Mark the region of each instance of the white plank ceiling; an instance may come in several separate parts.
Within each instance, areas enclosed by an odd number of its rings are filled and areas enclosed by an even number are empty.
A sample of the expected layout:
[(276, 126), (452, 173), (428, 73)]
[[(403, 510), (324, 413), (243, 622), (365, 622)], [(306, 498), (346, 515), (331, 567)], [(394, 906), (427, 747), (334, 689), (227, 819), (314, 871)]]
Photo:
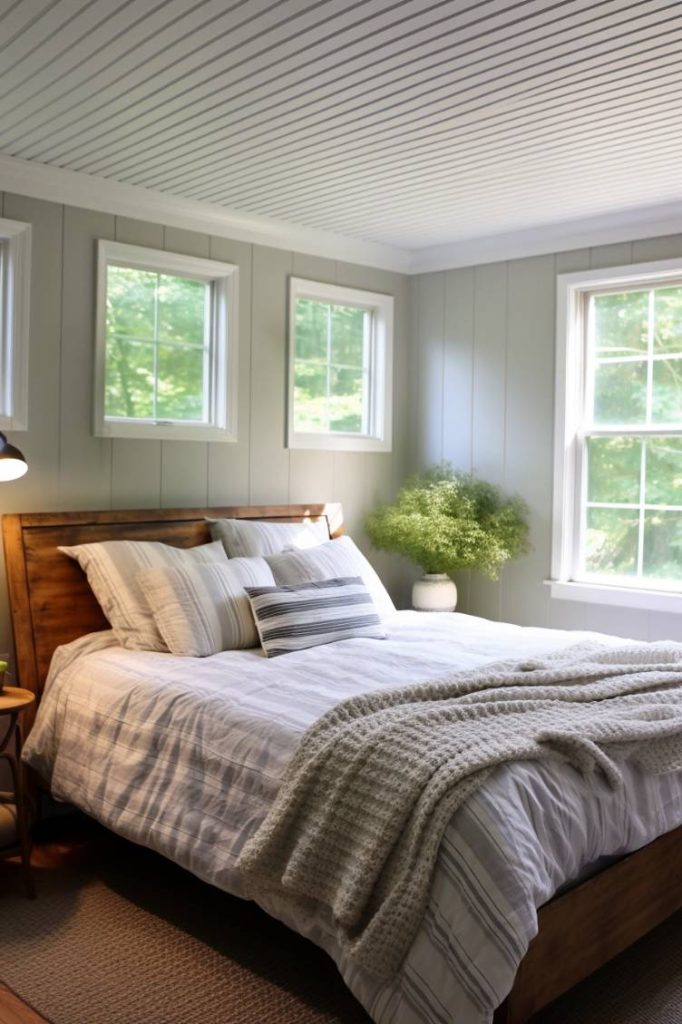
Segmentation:
[(311, 0), (0, 0), (0, 153), (312, 227), (412, 249), (677, 201), (682, 197), (682, 3), (659, 0)]

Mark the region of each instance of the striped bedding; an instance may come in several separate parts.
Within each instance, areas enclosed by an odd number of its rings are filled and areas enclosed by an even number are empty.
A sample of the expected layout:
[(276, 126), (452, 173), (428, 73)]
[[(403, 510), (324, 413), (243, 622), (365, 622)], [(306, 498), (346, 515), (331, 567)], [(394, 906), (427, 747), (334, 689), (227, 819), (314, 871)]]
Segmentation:
[[(343, 697), (438, 676), (454, 668), (473, 668), (501, 658), (534, 657), (596, 636), (592, 634), (523, 628), (460, 615), (399, 612), (383, 621), (389, 640), (355, 639), (268, 659), (258, 650), (230, 651), (197, 661), (159, 653), (125, 651), (109, 633), (97, 634), (60, 649), (55, 658), (49, 686), (25, 750), (26, 759), (51, 781), (55, 795), (73, 802), (121, 834), (160, 851), (209, 882), (237, 895), (243, 893), (236, 862), (245, 841), (255, 833), (274, 797), (285, 766), (305, 729)], [(487, 1024), (510, 988), (518, 964), (537, 928), (537, 908), (563, 887), (593, 871), (606, 857), (623, 855), (682, 823), (682, 774), (650, 777), (624, 765), (625, 786), (616, 793), (600, 778), (589, 782), (567, 765), (523, 762), (500, 768), (453, 817), (442, 844), (425, 919), (399, 974), (385, 984), (346, 962), (338, 950), (329, 921), (320, 916), (289, 916), (274, 897), (264, 908), (325, 948), (336, 960), (348, 985), (378, 1024)]]

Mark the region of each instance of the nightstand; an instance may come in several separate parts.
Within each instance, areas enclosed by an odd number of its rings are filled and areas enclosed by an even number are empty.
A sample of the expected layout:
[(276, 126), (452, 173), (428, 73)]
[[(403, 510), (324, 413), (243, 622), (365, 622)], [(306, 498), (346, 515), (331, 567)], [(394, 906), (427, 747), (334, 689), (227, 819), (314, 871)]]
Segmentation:
[(9, 793), (0, 793), (0, 860), (20, 855), (26, 889), (29, 897), (33, 898), (35, 894), (30, 865), (30, 843), (28, 823), (28, 811), (22, 767), (20, 759), (22, 739), (19, 720), (21, 715), (34, 701), (34, 694), (27, 690), (6, 685), (0, 693), (0, 763), (6, 762), (10, 768), (13, 790)]

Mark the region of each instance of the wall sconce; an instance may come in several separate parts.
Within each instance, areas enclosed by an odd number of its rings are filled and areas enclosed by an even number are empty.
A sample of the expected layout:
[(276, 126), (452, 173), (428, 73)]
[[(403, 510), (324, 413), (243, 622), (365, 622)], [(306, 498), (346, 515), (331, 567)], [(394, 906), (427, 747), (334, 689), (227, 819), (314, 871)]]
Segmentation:
[(18, 449), (9, 443), (4, 433), (0, 432), (0, 482), (11, 481), (19, 478), (27, 472), (28, 466), (24, 456)]

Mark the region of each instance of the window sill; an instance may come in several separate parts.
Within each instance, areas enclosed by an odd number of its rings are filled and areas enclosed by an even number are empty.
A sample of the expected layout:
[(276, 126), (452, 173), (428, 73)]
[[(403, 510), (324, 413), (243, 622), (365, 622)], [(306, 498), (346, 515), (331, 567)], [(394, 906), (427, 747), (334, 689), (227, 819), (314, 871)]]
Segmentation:
[(375, 437), (346, 435), (342, 434), (294, 434), (289, 440), (287, 447), (291, 449), (301, 449), (331, 451), (380, 452), (388, 452), (392, 450), (391, 442)]
[(673, 612), (682, 612), (682, 592), (678, 592), (640, 589), (572, 581), (545, 580), (550, 589), (551, 597), (555, 599), (568, 600), (622, 607), (638, 608), (650, 611)]
[(112, 439), (140, 439), (227, 442), (236, 442), (236, 436), (224, 428), (208, 425), (187, 426), (180, 424), (159, 425), (155, 424), (109, 423), (97, 426), (94, 432), (95, 436)]

